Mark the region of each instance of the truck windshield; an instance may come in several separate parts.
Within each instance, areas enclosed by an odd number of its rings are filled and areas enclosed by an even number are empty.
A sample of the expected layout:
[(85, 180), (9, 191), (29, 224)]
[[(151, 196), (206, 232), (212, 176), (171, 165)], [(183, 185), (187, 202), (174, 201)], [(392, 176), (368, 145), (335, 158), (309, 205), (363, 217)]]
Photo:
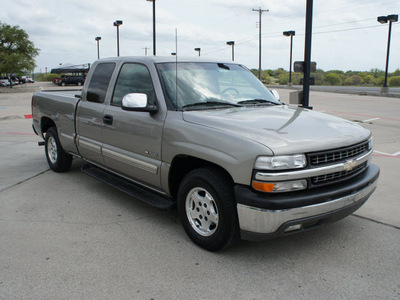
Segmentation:
[(157, 65), (163, 84), (167, 98), (172, 106), (176, 109), (190, 110), (221, 107), (227, 107), (251, 105), (271, 105), (280, 104), (272, 94), (268, 90), (252, 73), (242, 66), (233, 64), (192, 62), (182, 63), (177, 64), (173, 63), (163, 63)]

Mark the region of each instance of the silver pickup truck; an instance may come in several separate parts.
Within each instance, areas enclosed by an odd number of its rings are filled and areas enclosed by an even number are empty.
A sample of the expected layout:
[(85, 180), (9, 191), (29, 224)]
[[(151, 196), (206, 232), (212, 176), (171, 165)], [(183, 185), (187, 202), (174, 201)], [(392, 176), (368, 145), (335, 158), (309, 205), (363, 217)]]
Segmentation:
[(33, 128), (44, 140), (46, 158), (52, 170), (62, 173), (70, 168), (73, 156), (88, 162), (81, 169), (86, 173), (160, 209), (167, 209), (176, 204), (184, 230), (194, 242), (207, 250), (214, 251), (229, 247), (239, 239), (258, 240), (300, 232), (343, 218), (358, 209), (376, 189), (380, 169), (369, 162), (373, 153), (371, 132), (356, 124), (333, 116), (280, 103), (275, 94), (268, 90), (250, 71), (240, 64), (194, 59), (183, 59), (156, 57), (122, 57), (96, 61), (88, 74), (82, 91), (46, 91), (35, 93), (32, 100)]

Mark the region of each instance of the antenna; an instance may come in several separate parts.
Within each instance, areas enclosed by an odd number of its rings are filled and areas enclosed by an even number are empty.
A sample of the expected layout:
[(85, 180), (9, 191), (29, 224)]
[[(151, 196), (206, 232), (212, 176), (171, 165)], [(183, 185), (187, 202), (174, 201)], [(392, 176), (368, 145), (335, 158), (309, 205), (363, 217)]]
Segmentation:
[(178, 105), (178, 43), (177, 32), (177, 28), (175, 28), (175, 62), (176, 62), (175, 64), (176, 78), (175, 78), (176, 90), (175, 101), (176, 109), (177, 111)]

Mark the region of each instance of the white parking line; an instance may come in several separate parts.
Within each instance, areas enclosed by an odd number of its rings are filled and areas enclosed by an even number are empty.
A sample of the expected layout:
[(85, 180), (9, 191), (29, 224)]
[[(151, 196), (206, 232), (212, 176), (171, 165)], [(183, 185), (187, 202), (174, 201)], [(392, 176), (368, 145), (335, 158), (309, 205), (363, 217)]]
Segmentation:
[(380, 119), (379, 117), (370, 119), (366, 120), (361, 121), (364, 123), (369, 122)]
[(392, 154), (387, 153), (375, 150), (373, 151), (376, 153), (377, 153), (389, 156), (395, 157), (400, 155), (400, 151), (397, 152)]

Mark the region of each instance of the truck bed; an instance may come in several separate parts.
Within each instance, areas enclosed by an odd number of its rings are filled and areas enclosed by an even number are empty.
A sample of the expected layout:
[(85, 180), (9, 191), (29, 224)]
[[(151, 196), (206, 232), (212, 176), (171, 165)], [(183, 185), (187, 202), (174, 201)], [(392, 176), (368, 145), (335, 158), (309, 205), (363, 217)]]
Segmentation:
[[(74, 142), (75, 134), (75, 113), (77, 104), (80, 100), (74, 96), (82, 94), (80, 90), (69, 90), (55, 91), (49, 90), (34, 93), (32, 100), (32, 105), (33, 125), (36, 132), (43, 137), (43, 133), (51, 126), (55, 126), (59, 131), (59, 136), (63, 146), (66, 151), (76, 152), (76, 147)], [(42, 127), (46, 125), (46, 129)]]

